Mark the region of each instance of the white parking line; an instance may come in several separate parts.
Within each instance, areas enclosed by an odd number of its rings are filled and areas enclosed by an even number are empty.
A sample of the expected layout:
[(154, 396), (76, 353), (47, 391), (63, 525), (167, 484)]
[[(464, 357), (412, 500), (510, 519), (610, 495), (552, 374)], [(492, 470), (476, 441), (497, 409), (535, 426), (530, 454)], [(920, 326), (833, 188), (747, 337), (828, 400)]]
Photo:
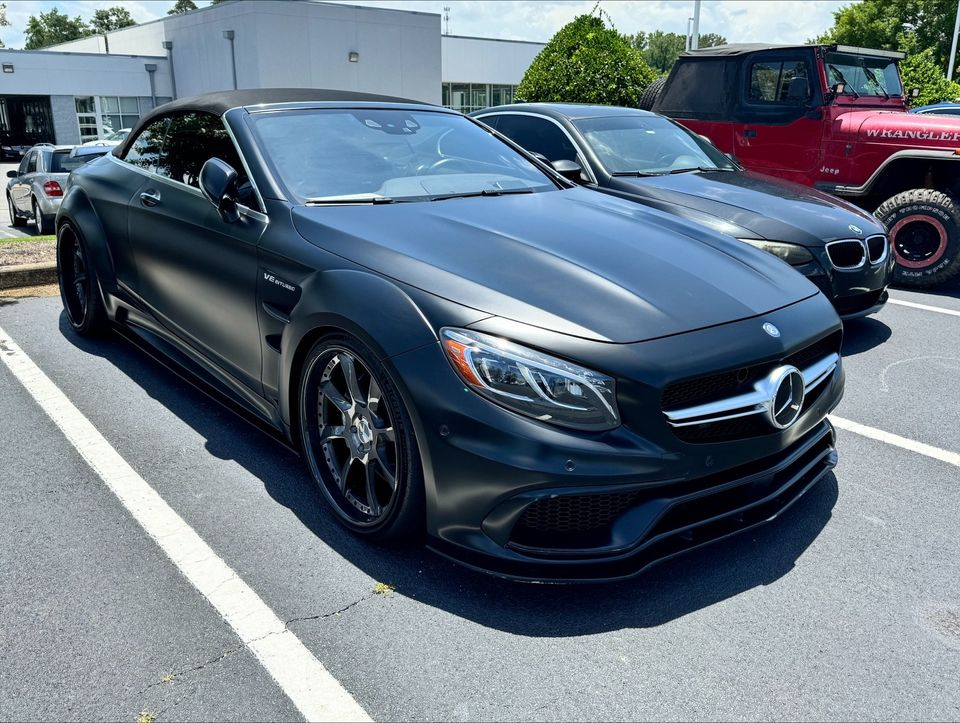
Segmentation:
[(838, 428), (892, 445), (960, 467), (960, 454), (906, 438), (886, 431), (863, 425), (853, 421), (830, 415), (830, 421)]
[(269, 607), (160, 496), (116, 451), (95, 427), (0, 327), (0, 358), (71, 443), (154, 541), (231, 627), (305, 718), (310, 721), (371, 721), (366, 712)]
[(960, 311), (951, 309), (897, 299), (891, 298), (888, 299), (888, 303), (917, 309), (939, 313), (947, 315), (956, 316), (960, 317)]

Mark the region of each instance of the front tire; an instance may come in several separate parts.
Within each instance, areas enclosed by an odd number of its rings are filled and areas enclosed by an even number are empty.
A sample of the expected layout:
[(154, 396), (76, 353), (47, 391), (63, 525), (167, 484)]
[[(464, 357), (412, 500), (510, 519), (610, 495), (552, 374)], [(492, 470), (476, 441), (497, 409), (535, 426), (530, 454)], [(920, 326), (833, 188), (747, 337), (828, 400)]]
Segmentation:
[(49, 235), (53, 233), (54, 229), (54, 218), (43, 213), (39, 204), (34, 198), (33, 205), (33, 215), (35, 224), (39, 235)]
[(68, 223), (61, 226), (57, 240), (57, 264), (58, 280), (62, 303), (68, 319), (75, 331), (83, 336), (94, 337), (104, 332), (108, 325), (106, 310), (101, 296), (95, 268), (92, 263), (85, 243)]
[(306, 358), (300, 385), (299, 415), (302, 449), (312, 475), (340, 523), (358, 535), (384, 542), (418, 541), (424, 532), (424, 490), (419, 451), (408, 412), (389, 374), (373, 352), (357, 339), (346, 334), (332, 334), (317, 340)]
[(12, 227), (22, 227), (27, 224), (27, 220), (21, 217), (18, 213), (9, 193), (7, 193), (7, 199), (8, 211)]
[(893, 279), (897, 285), (914, 288), (926, 288), (941, 284), (960, 273), (960, 210), (952, 197), (945, 193), (929, 189), (913, 189), (897, 194), (882, 204), (874, 214), (887, 225), (896, 261)]

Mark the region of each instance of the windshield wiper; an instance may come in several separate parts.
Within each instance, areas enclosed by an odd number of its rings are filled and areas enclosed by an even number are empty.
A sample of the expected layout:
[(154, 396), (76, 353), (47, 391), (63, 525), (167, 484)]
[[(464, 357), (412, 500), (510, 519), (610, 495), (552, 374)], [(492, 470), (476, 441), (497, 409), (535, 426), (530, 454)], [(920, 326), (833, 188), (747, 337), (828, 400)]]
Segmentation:
[(610, 175), (617, 177), (649, 177), (663, 175), (665, 174), (661, 173), (656, 173), (640, 171), (626, 171), (622, 172), (615, 172)]
[(497, 196), (517, 194), (526, 194), (534, 192), (532, 188), (518, 188), (516, 189), (484, 189), (480, 191), (475, 191), (451, 194), (437, 195), (430, 198), (431, 201), (439, 201), (457, 198), (479, 197), (490, 196)]
[(396, 203), (395, 199), (377, 194), (349, 194), (351, 195), (333, 196), (329, 196), (306, 199), (305, 203), (308, 205), (374, 205)]
[(734, 170), (729, 168), (711, 167), (700, 166), (698, 167), (694, 167), (680, 168), (671, 170), (666, 174), (669, 175), (692, 172), (699, 172), (726, 171)]
[(828, 68), (835, 74), (840, 83), (844, 84), (844, 91), (848, 90), (854, 97), (854, 99), (858, 99), (860, 95), (846, 80), (841, 71), (831, 64), (828, 64)]
[(880, 92), (884, 95), (885, 99), (889, 99), (889, 95), (883, 88), (877, 77), (872, 70), (864, 65), (862, 68), (866, 76), (876, 87)]

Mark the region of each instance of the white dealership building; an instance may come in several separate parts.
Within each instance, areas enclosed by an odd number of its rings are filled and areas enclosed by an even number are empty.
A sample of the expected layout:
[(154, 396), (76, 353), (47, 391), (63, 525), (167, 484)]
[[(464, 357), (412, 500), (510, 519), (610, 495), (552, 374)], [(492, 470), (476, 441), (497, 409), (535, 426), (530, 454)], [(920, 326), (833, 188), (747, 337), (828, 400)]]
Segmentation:
[(0, 49), (0, 130), (36, 141), (70, 144), (104, 136), (113, 130), (131, 126), (139, 116), (157, 104), (178, 97), (231, 88), (306, 87), (352, 90), (398, 96), (468, 111), (511, 101), (516, 85), (543, 44), (442, 34), (439, 14), (299, 0), (229, 0), (209, 7), (35, 51)]

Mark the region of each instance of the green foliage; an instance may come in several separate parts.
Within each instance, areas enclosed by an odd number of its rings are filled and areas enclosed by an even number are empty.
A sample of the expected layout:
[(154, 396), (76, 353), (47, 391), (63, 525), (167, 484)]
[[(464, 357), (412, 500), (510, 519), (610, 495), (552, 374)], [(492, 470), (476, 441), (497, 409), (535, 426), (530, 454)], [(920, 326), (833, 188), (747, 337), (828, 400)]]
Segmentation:
[(643, 52), (646, 49), (648, 41), (648, 34), (643, 31), (638, 31), (637, 33), (630, 35), (624, 35), (624, 38), (633, 49)]
[(931, 48), (918, 53), (915, 53), (901, 63), (900, 67), (904, 88), (908, 91), (913, 88), (920, 88), (920, 95), (911, 101), (912, 105), (916, 107), (937, 103), (943, 101), (954, 101), (960, 99), (960, 84), (947, 80), (943, 71), (937, 64)]
[(601, 18), (590, 15), (581, 15), (559, 30), (532, 62), (516, 91), (516, 100), (528, 102), (579, 102), (618, 105), (636, 107), (643, 92), (656, 76), (638, 51), (612, 27), (607, 27)]
[(90, 23), (90, 29), (97, 34), (103, 34), (115, 30), (135, 25), (137, 25), (127, 9), (121, 6), (113, 6), (113, 7), (97, 9), (94, 13)]
[[(6, 6), (4, 3), (0, 3), (0, 27), (5, 27), (10, 25), (10, 23), (6, 16)], [(2, 40), (0, 40), (0, 48), (4, 48), (5, 46)]]
[(649, 34), (647, 47), (644, 51), (644, 57), (647, 63), (662, 74), (667, 73), (681, 53), (685, 51), (686, 37), (676, 33), (657, 30)]
[(197, 7), (193, 0), (177, 0), (175, 4), (167, 13), (168, 15), (181, 14), (197, 9)]
[(59, 12), (56, 7), (46, 13), (40, 13), (29, 18), (25, 32), (25, 49), (35, 49), (66, 42), (87, 36), (91, 33), (89, 26), (78, 16), (71, 18)]
[(818, 43), (835, 43), (875, 49), (898, 50), (911, 54), (927, 49), (931, 50), (934, 62), (946, 69), (952, 39), (952, 35), (957, 8), (957, 0), (864, 0), (838, 9), (834, 14), (834, 26), (812, 41)]

